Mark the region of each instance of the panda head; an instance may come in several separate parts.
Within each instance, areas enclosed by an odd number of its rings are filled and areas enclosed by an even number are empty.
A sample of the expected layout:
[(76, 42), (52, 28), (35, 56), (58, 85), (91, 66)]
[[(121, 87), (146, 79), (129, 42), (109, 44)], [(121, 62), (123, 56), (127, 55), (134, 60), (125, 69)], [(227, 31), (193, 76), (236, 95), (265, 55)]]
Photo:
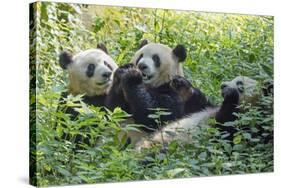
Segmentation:
[(59, 57), (60, 66), (64, 69), (68, 70), (69, 76), (69, 92), (74, 95), (81, 94), (85, 94), (88, 96), (93, 96), (106, 94), (111, 86), (112, 82), (113, 72), (117, 69), (117, 65), (114, 61), (107, 53), (106, 47), (102, 44), (98, 44), (98, 49), (90, 49), (73, 55), (67, 52), (62, 52)]
[(258, 97), (260, 94), (258, 90), (258, 83), (257, 81), (245, 76), (237, 76), (237, 77), (230, 81), (223, 82), (221, 86), (221, 93), (224, 98), (225, 98), (227, 94), (231, 91), (238, 93), (239, 99), (239, 103), (241, 103), (243, 101), (247, 103), (254, 103), (257, 101)]
[(186, 55), (186, 48), (182, 45), (178, 45), (173, 49), (165, 45), (157, 43), (148, 43), (147, 40), (144, 40), (141, 45), (139, 50), (136, 53), (131, 62), (142, 74), (143, 82), (148, 86), (153, 87), (157, 87), (161, 85), (170, 81), (174, 75), (178, 75), (183, 76), (183, 72), (181, 62), (185, 61)]

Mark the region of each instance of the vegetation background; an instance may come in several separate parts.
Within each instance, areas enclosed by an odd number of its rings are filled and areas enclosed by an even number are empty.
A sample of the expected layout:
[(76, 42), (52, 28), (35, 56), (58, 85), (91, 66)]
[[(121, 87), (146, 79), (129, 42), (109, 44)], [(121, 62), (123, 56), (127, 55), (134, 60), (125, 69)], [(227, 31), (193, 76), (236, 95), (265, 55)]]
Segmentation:
[[(234, 139), (234, 145), (222, 140), (217, 130), (211, 127), (200, 130), (195, 135), (195, 144), (182, 146), (173, 141), (169, 146), (167, 154), (158, 153), (160, 147), (156, 147), (152, 150), (138, 153), (130, 148), (122, 149), (122, 145), (117, 138), (118, 133), (123, 130), (133, 129), (132, 125), (125, 128), (120, 126), (120, 122), (128, 116), (119, 109), (105, 113), (98, 108), (81, 103), (77, 105), (74, 101), (80, 101), (81, 96), (69, 97), (66, 105), (76, 107), (81, 114), (78, 120), (73, 121), (61, 111), (56, 110), (61, 93), (67, 89), (67, 77), (58, 64), (58, 54), (65, 49), (74, 53), (90, 48), (94, 48), (98, 42), (105, 42), (111, 55), (119, 65), (128, 63), (135, 52), (141, 40), (145, 38), (153, 42), (160, 42), (172, 47), (183, 43), (187, 49), (188, 56), (184, 64), (185, 75), (195, 86), (200, 88), (217, 105), (223, 99), (220, 95), (220, 83), (224, 80), (229, 80), (238, 75), (249, 76), (257, 80), (262, 84), (266, 82), (273, 82), (273, 17), (179, 11), (117, 7), (42, 2), (31, 5), (30, 40), (30, 68), (31, 92), (30, 99), (31, 111), (30, 115), (31, 141), (31, 183), (39, 186), (88, 183), (156, 179), (234, 174), (265, 172), (273, 172), (273, 143), (264, 144), (260, 142), (260, 138), (253, 136), (257, 125), (262, 125), (268, 132), (273, 132), (273, 96), (263, 97), (259, 100), (264, 108), (254, 107), (244, 103), (247, 113), (239, 114), (240, 119), (232, 125), (241, 129)], [(76, 145), (73, 141), (77, 135), (85, 136), (90, 133), (92, 144), (98, 139), (103, 137), (103, 144), (95, 147), (80, 145), (78, 151)], [(99, 127), (91, 128), (87, 132), (81, 132), (80, 128), (99, 121)], [(71, 140), (66, 140), (62, 138), (63, 131), (71, 135)], [(149, 161), (149, 165), (144, 165), (142, 161)], [(250, 126), (250, 131), (244, 128)], [(155, 152), (153, 157), (149, 154)], [(64, 123), (67, 127), (63, 128)]]

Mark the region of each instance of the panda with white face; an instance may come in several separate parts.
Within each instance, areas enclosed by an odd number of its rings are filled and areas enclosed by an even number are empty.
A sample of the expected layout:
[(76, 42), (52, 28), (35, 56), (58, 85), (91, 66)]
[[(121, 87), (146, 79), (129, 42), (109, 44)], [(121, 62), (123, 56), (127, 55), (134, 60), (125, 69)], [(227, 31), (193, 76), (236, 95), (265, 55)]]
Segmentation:
[(173, 77), (173, 76), (178, 75), (183, 76), (183, 70), (181, 62), (183, 62), (186, 58), (186, 48), (182, 45), (178, 45), (173, 49), (165, 45), (158, 43), (150, 43), (146, 40), (142, 41), (140, 50), (137, 51), (131, 63), (133, 64), (140, 70), (144, 84), (150, 87), (156, 88), (164, 84), (169, 82)]
[[(109, 90), (112, 85), (112, 80), (114, 72), (118, 67), (114, 60), (108, 55), (106, 46), (101, 43), (97, 45), (97, 49), (89, 49), (78, 53), (73, 55), (68, 52), (62, 52), (59, 57), (59, 64), (63, 69), (68, 71), (69, 80), (68, 87), (68, 91), (63, 93), (62, 94), (59, 104), (59, 107), (64, 105), (66, 102), (64, 99), (70, 94), (74, 96), (80, 94), (84, 94), (82, 98), (83, 102), (89, 105), (93, 105), (99, 107), (105, 106), (106, 97)], [(66, 114), (70, 114), (72, 120), (76, 119), (79, 113), (70, 107), (65, 107), (67, 108), (63, 110)], [(75, 136), (75, 143), (83, 142), (84, 143), (89, 144), (89, 138), (84, 138), (80, 135)], [(62, 136), (66, 139), (68, 139), (69, 134), (65, 134)]]
[[(66, 102), (62, 100), (67, 97), (67, 95), (71, 94), (73, 95), (84, 94), (83, 98), (83, 102), (96, 106), (104, 106), (107, 94), (112, 84), (112, 76), (114, 72), (118, 67), (114, 60), (107, 54), (107, 47), (101, 43), (97, 45), (97, 49), (91, 49), (83, 51), (73, 55), (68, 52), (62, 52), (59, 57), (59, 64), (63, 69), (68, 71), (69, 80), (68, 87), (68, 91), (63, 93), (60, 100), (60, 104), (64, 104)], [(67, 114), (71, 114), (71, 118), (74, 119), (77, 117), (78, 113), (72, 108), (68, 107), (65, 111)]]
[(157, 130), (157, 124), (149, 115), (155, 112), (151, 109), (159, 108), (163, 108), (170, 112), (170, 114), (161, 116), (161, 121), (168, 121), (175, 120), (182, 117), (184, 114), (184, 105), (176, 92), (171, 88), (169, 83), (174, 75), (183, 75), (182, 65), (180, 64), (186, 59), (186, 51), (184, 45), (178, 45), (173, 49), (165, 45), (157, 43), (148, 43), (145, 39), (138, 50), (135, 54), (131, 62), (134, 67), (127, 71), (126, 71), (121, 80), (121, 87), (125, 100), (128, 104), (130, 112), (133, 116), (133, 118), (137, 124), (142, 124), (146, 126), (145, 131), (149, 132)]
[(227, 122), (233, 121), (237, 119), (237, 116), (235, 116), (235, 113), (237, 113), (243, 109), (238, 108), (239, 104), (241, 104), (242, 101), (246, 103), (251, 103), (249, 104), (255, 105), (259, 98), (262, 94), (260, 90), (259, 92), (257, 87), (258, 83), (257, 81), (245, 76), (239, 76), (230, 81), (221, 83), (221, 94), (224, 99), (224, 100), (220, 108), (217, 113), (216, 112), (215, 118), (218, 123), (217, 127), (221, 130), (226, 132), (229, 133), (228, 139), (232, 140), (233, 136), (233, 135), (236, 131), (233, 127), (227, 126), (223, 126), (224, 123)]
[(107, 93), (111, 85), (113, 72), (117, 69), (117, 65), (114, 61), (107, 53), (106, 47), (102, 44), (98, 44), (98, 49), (92, 49), (86, 50), (77, 54), (73, 56), (70, 53), (66, 52), (61, 53), (59, 57), (59, 62), (62, 68), (68, 70), (69, 76), (69, 93), (75, 95), (80, 94), (84, 94), (89, 97), (104, 95)]
[[(167, 125), (161, 130), (152, 135), (148, 138), (144, 138), (135, 145), (135, 149), (139, 151), (144, 148), (149, 148), (156, 144), (167, 145), (172, 141), (175, 140), (183, 144), (188, 143), (192, 143), (192, 134), (195, 129), (199, 126), (207, 126), (207, 120), (214, 116), (218, 124), (216, 125), (219, 129), (223, 131), (227, 131), (231, 136), (227, 139), (231, 139), (236, 130), (222, 124), (236, 120), (237, 116), (236, 117), (234, 113), (241, 112), (244, 109), (239, 108), (239, 104), (243, 101), (247, 103), (255, 104), (258, 99), (263, 93), (257, 88), (258, 82), (248, 77), (242, 76), (238, 76), (231, 81), (222, 83), (221, 88), (221, 92), (224, 99), (223, 104), (219, 107), (209, 107), (199, 112), (194, 113), (178, 121), (171, 123)], [(184, 85), (175, 88), (179, 94), (181, 92), (182, 97), (188, 101), (191, 97), (192, 93), (189, 91), (192, 91), (190, 84), (186, 82), (180, 82)], [(185, 90), (185, 93), (180, 91)]]

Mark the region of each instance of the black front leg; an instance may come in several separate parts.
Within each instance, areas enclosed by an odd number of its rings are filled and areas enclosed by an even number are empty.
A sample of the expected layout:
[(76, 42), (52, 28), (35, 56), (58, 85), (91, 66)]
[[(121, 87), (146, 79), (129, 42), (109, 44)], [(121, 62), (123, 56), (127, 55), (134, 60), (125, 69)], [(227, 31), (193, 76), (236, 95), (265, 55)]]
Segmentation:
[(227, 126), (222, 125), (226, 122), (231, 122), (236, 120), (238, 118), (233, 114), (239, 112), (238, 106), (239, 104), (239, 94), (237, 90), (232, 88), (224, 88), (222, 92), (224, 99), (224, 100), (221, 107), (217, 113), (215, 118), (218, 123), (220, 124), (215, 125), (222, 131), (228, 132), (231, 135), (226, 139), (230, 139), (229, 140), (233, 139), (233, 135), (237, 130), (234, 128), (236, 127), (228, 126)]
[(105, 105), (109, 110), (113, 111), (116, 107), (120, 107), (123, 110), (128, 113), (131, 113), (127, 102), (124, 97), (123, 92), (120, 88), (119, 90), (119, 85), (114, 85), (114, 83), (108, 94), (105, 101)]
[(155, 100), (153, 100), (153, 96), (147, 90), (145, 86), (142, 81), (142, 78), (141, 73), (136, 70), (133, 69), (129, 71), (123, 77), (121, 82), (124, 95), (125, 98), (129, 105), (131, 112), (136, 123), (139, 123), (153, 129), (157, 128), (156, 122), (152, 119), (148, 117), (148, 115), (153, 112), (148, 108), (153, 108), (157, 106), (155, 103)]
[(127, 112), (127, 113), (131, 113), (129, 106), (124, 96), (121, 84), (121, 80), (124, 75), (130, 70), (133, 68), (133, 64), (127, 64), (120, 66), (114, 73), (113, 82), (112, 86), (106, 98), (105, 104), (108, 109), (113, 110), (115, 109), (113, 108), (119, 107), (123, 110)]

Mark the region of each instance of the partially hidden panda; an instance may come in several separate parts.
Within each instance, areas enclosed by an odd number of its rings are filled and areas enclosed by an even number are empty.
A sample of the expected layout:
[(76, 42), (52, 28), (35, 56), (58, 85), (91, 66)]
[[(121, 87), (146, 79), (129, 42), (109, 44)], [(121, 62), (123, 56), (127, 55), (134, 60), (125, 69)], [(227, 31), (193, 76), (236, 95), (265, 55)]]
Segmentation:
[(149, 43), (145, 39), (141, 44), (140, 49), (135, 54), (130, 63), (133, 67), (124, 72), (120, 81), (122, 92), (124, 99), (127, 103), (127, 106), (134, 119), (135, 123), (145, 125), (144, 131), (149, 132), (153, 132), (157, 127), (156, 121), (148, 116), (154, 113), (153, 109), (160, 108), (168, 110), (171, 114), (161, 116), (161, 121), (168, 121), (175, 120), (182, 117), (184, 114), (184, 106), (179, 96), (170, 86), (171, 79), (176, 75), (183, 75), (182, 65), (180, 64), (186, 59), (186, 48), (182, 45), (178, 45), (173, 49), (165, 45), (158, 43)]
[[(250, 103), (255, 105), (257, 101), (263, 93), (258, 88), (258, 83), (257, 81), (245, 76), (238, 76), (232, 80), (221, 84), (221, 94), (224, 99), (220, 106), (211, 106), (206, 108), (201, 111), (192, 114), (177, 121), (171, 123), (167, 125), (160, 131), (158, 131), (148, 137), (145, 137), (135, 144), (135, 149), (139, 151), (144, 148), (149, 148), (156, 144), (160, 144), (164, 146), (175, 140), (182, 144), (192, 143), (192, 134), (194, 130), (200, 126), (204, 126), (208, 125), (207, 120), (213, 116), (216, 120), (216, 127), (221, 130), (229, 133), (231, 139), (236, 130), (227, 126), (223, 126), (225, 122), (230, 122), (234, 121), (238, 118), (235, 113), (244, 111), (240, 107), (241, 102)], [(173, 87), (182, 98), (186, 102), (192, 98), (194, 88), (189, 81), (182, 77), (175, 77), (172, 83)]]
[[(63, 110), (67, 114), (69, 114), (71, 119), (74, 120), (78, 118), (79, 113), (73, 108), (68, 106), (63, 109), (60, 108), (66, 104), (66, 99), (69, 94), (75, 96), (81, 94), (83, 102), (89, 105), (93, 105), (97, 107), (101, 107), (105, 106), (106, 97), (112, 85), (113, 73), (118, 67), (114, 60), (108, 55), (107, 49), (105, 45), (101, 43), (97, 44), (97, 48), (85, 50), (74, 55), (68, 52), (62, 52), (59, 56), (59, 64), (63, 69), (68, 71), (68, 89), (66, 92), (62, 93), (61, 98), (59, 103), (59, 109)], [(89, 138), (76, 135), (74, 143), (84, 143), (89, 144)], [(69, 139), (69, 135), (67, 134), (62, 135), (65, 139)], [(80, 132), (85, 132), (87, 135), (87, 127)], [(97, 126), (95, 125), (89, 125), (92, 126)]]
[[(84, 94), (83, 98), (83, 102), (90, 105), (99, 106), (104, 106), (107, 94), (110, 89), (112, 85), (113, 73), (118, 67), (114, 60), (108, 55), (107, 49), (105, 45), (99, 42), (96, 49), (89, 49), (78, 53), (74, 55), (68, 52), (62, 52), (59, 57), (59, 64), (63, 69), (68, 71), (68, 91), (62, 94), (64, 98), (65, 97), (70, 94), (74, 95)], [(73, 117), (77, 116), (78, 112), (71, 108), (66, 109), (66, 113), (70, 113)]]

